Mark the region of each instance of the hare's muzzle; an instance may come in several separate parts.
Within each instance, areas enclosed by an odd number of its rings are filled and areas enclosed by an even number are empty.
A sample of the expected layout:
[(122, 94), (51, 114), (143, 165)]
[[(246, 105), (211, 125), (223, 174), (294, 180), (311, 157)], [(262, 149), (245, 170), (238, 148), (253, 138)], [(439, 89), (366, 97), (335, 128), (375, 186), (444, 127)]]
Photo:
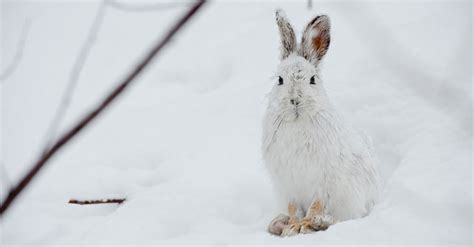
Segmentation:
[(298, 106), (300, 103), (301, 102), (297, 99), (290, 99), (290, 103), (295, 106)]

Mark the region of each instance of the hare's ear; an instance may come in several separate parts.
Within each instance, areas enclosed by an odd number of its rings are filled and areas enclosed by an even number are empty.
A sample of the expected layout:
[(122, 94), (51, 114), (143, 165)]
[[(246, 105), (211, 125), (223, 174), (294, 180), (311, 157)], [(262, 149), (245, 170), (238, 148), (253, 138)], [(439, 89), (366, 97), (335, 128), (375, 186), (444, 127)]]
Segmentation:
[(330, 43), (330, 20), (328, 16), (324, 15), (321, 15), (316, 17), (311, 21), (308, 24), (303, 34), (302, 39), (300, 54), (301, 55), (316, 66), (326, 53), (329, 47)]
[(296, 37), (293, 29), (291, 25), (286, 18), (285, 13), (281, 10), (277, 10), (276, 13), (276, 21), (279, 29), (281, 41), (281, 58), (282, 60), (289, 56), (292, 53), (296, 51), (297, 44), (296, 41)]

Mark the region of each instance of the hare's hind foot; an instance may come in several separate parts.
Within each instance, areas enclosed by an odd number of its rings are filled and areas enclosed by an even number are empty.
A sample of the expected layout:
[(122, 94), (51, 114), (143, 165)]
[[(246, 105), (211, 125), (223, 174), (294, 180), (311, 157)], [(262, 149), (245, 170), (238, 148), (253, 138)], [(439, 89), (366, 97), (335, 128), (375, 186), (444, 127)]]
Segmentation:
[(282, 235), (283, 230), (288, 224), (290, 217), (286, 215), (282, 214), (280, 214), (272, 220), (268, 227), (268, 232), (275, 235), (280, 236)]
[[(298, 222), (299, 220), (297, 216), (297, 210), (298, 210), (297, 206), (293, 203), (289, 203), (288, 206), (288, 212), (289, 216), (282, 214), (279, 215), (275, 218), (272, 221), (268, 227), (268, 231), (272, 234), (280, 236), (286, 236), (290, 233), (288, 227), (290, 225), (292, 225)], [(292, 235), (299, 233), (297, 232)]]

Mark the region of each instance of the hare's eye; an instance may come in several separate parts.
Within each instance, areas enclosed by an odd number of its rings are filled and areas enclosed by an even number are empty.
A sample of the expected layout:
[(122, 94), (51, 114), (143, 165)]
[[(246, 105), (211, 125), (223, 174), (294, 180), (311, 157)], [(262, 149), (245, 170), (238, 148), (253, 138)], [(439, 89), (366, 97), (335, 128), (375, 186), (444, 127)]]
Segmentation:
[(279, 77), (278, 81), (278, 85), (283, 85), (283, 78), (281, 77)]
[(312, 76), (310, 80), (310, 84), (313, 85), (315, 84), (315, 76)]

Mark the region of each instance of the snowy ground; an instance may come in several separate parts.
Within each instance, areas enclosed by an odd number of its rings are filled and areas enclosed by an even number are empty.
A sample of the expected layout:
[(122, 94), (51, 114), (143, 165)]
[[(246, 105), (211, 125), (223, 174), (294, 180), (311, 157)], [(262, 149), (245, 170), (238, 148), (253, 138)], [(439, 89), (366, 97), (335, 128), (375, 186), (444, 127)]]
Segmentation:
[[(208, 4), (191, 24), (187, 26), (133, 88), (99, 120), (56, 157), (1, 221), (1, 244), (139, 244), (173, 243), (262, 244), (471, 244), (473, 234), (472, 203), (472, 2), (326, 2), (314, 1), (313, 10), (308, 10), (305, 3), (275, 2), (255, 3), (245, 2)], [(260, 158), (261, 121), (266, 102), (265, 95), (274, 83), (272, 76), (278, 62), (278, 36), (273, 11), (278, 7), (285, 9), (293, 24), (299, 31), (315, 13), (327, 13), (332, 19), (332, 43), (324, 64), (323, 77), (331, 98), (348, 120), (371, 136), (376, 147), (385, 184), (382, 200), (369, 217), (334, 225), (326, 231), (284, 239), (271, 236), (266, 232), (267, 223), (277, 214), (271, 185)], [(20, 1), (4, 0), (1, 6), (1, 70), (13, 59), (21, 28), (27, 18), (31, 19), (31, 29), (17, 70), (1, 86), (1, 158), (6, 169), (1, 176), (1, 197), (5, 196), (7, 184), (18, 180), (37, 156), (47, 127), (66, 84), (73, 62), (85, 38), (98, 4), (91, 2), (38, 1), (26, 3)], [(97, 42), (85, 67), (62, 129), (68, 126), (104, 94), (163, 32), (186, 7), (159, 11), (129, 12), (108, 8)], [(65, 203), (71, 198), (87, 199), (126, 196), (127, 202), (120, 206), (76, 206)]]

